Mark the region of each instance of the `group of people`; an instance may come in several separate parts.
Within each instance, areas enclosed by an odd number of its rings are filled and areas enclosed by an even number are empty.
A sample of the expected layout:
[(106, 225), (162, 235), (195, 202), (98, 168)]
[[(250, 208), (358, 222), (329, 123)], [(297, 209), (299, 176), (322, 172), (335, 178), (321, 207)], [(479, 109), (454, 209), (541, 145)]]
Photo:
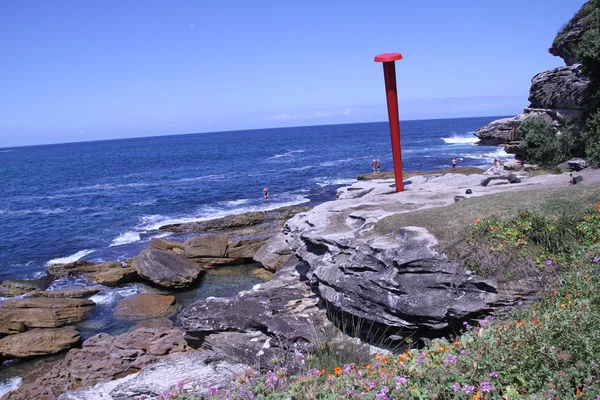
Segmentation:
[(381, 171), (380, 166), (380, 161), (379, 159), (375, 159), (371, 162), (371, 166), (372, 168), (374, 173), (377, 173)]

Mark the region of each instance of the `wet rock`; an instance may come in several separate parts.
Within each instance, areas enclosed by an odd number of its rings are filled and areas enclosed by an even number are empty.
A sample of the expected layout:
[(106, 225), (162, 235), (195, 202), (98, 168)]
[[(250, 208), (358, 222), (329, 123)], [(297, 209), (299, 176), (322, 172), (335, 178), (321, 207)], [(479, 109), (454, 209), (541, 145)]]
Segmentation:
[(184, 244), (185, 248), (185, 256), (189, 258), (216, 258), (227, 257), (227, 253), (228, 243), (226, 235), (207, 235), (203, 236), (197, 236), (187, 239)]
[(74, 346), (79, 343), (80, 338), (78, 333), (75, 329), (69, 328), (60, 328), (56, 329), (34, 329), (29, 331), (8, 336), (4, 338), (0, 339), (0, 355), (7, 357), (27, 357), (54, 354)]
[(175, 300), (174, 296), (169, 296), (146, 293), (141, 293), (132, 297), (122, 300), (115, 308), (114, 314), (119, 317), (131, 319), (140, 319), (161, 317), (170, 316), (176, 312)]
[(90, 300), (65, 298), (26, 298), (24, 299), (13, 299), (3, 302), (0, 308), (0, 321), (12, 322), (21, 322), (30, 328), (54, 328), (66, 325), (80, 321), (87, 317), (93, 310), (95, 306), (94, 302)]
[(217, 388), (223, 392), (231, 388), (236, 377), (242, 374), (251, 367), (243, 364), (227, 362), (221, 355), (208, 351), (185, 354), (181, 356), (167, 359), (158, 362), (138, 373), (114, 381), (106, 384), (99, 384), (91, 388), (77, 390), (68, 392), (60, 396), (57, 400), (96, 400), (157, 398), (174, 387), (178, 388), (180, 394), (191, 393), (202, 396), (208, 395), (211, 387)]
[(120, 378), (138, 372), (147, 365), (167, 357), (174, 357), (184, 354), (190, 350), (179, 329), (139, 329), (119, 336), (113, 336), (103, 333), (99, 334), (88, 339), (83, 343), (81, 349), (73, 349), (68, 352), (65, 358), (54, 365), (48, 371), (33, 382), (23, 384), (19, 389), (4, 396), (3, 400), (13, 400), (54, 399), (66, 391), (91, 386), (99, 382), (105, 382)]
[(67, 288), (62, 288), (61, 290), (51, 291), (42, 291), (36, 292), (31, 294), (31, 297), (56, 298), (87, 298), (92, 296), (100, 292), (100, 290), (95, 288), (75, 287), (69, 287)]
[(161, 286), (169, 288), (184, 288), (189, 286), (198, 278), (202, 268), (185, 257), (172, 252), (153, 249), (147, 249), (140, 252), (134, 259), (133, 264), (133, 268), (140, 276), (153, 282)]
[(53, 264), (48, 267), (46, 273), (54, 280), (67, 277), (102, 272), (116, 268), (121, 268), (122, 266), (121, 262), (114, 261), (102, 263), (97, 263), (79, 260), (71, 263), (63, 264)]

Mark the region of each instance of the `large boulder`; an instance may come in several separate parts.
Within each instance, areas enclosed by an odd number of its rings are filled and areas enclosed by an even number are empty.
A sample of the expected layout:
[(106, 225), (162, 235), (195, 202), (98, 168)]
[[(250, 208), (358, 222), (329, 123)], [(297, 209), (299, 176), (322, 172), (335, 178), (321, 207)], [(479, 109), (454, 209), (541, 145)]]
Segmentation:
[(185, 257), (169, 251), (164, 251), (150, 248), (142, 251), (133, 259), (133, 268), (140, 276), (153, 282), (158, 285), (169, 288), (184, 288), (190, 286), (198, 277), (202, 270), (202, 268)]
[(104, 271), (93, 273), (87, 274), (86, 279), (88, 280), (104, 286), (112, 287), (123, 284), (127, 283), (132, 282), (139, 279), (137, 272), (130, 266), (120, 266), (118, 267), (109, 269)]
[(536, 74), (532, 79), (529, 98), (531, 108), (554, 109), (582, 109), (588, 97), (587, 90), (589, 83), (589, 79), (583, 75), (580, 64), (577, 64), (572, 66), (562, 67)]
[(30, 328), (55, 328), (81, 321), (93, 311), (95, 304), (92, 300), (64, 298), (26, 298), (24, 299), (13, 299), (3, 302), (0, 308), (0, 324), (6, 321), (9, 323), (21, 322)]
[(85, 340), (80, 349), (73, 349), (69, 351), (64, 359), (55, 364), (45, 373), (32, 382), (25, 382), (15, 391), (4, 395), (3, 400), (55, 399), (61, 394), (67, 391), (90, 386), (100, 382), (106, 382), (138, 372), (146, 366), (167, 357), (175, 357), (191, 350), (184, 340), (181, 330), (175, 329), (155, 329), (143, 328), (117, 336), (113, 336), (102, 333)]
[(80, 338), (78, 333), (75, 329), (69, 328), (60, 328), (56, 329), (35, 329), (22, 333), (11, 335), (4, 338), (0, 339), (0, 355), (7, 357), (27, 357), (54, 354), (74, 346), (79, 343)]
[(263, 265), (263, 267), (271, 271), (276, 271), (282, 267), (290, 258), (292, 254), (288, 243), (286, 242), (285, 227), (284, 228), (284, 233), (279, 233), (271, 238), (259, 248), (253, 257), (253, 260)]
[(270, 237), (258, 237), (260, 238), (239, 239), (233, 240), (229, 240), (228, 243), (227, 257), (231, 258), (248, 260), (252, 260), (252, 259), (256, 253), (269, 238)]
[(95, 400), (160, 398), (174, 388), (178, 390), (180, 396), (189, 393), (202, 396), (207, 396), (213, 387), (224, 393), (231, 388), (236, 378), (251, 368), (247, 365), (228, 362), (220, 355), (211, 351), (204, 352), (195, 352), (159, 361), (150, 368), (144, 369), (138, 373), (107, 383), (100, 383), (91, 388), (81, 389), (67, 392), (61, 395), (57, 400)]
[(178, 254), (184, 254), (184, 245), (181, 243), (167, 240), (159, 238), (153, 238), (150, 243), (150, 248), (166, 251), (172, 251)]
[(141, 293), (121, 301), (116, 307), (114, 312), (116, 316), (131, 319), (141, 319), (163, 317), (170, 316), (176, 312), (175, 300), (174, 296), (169, 296), (146, 293)]
[(116, 261), (112, 261), (103, 263), (98, 263), (79, 260), (74, 262), (65, 264), (52, 264), (47, 268), (46, 273), (53, 279), (65, 278), (71, 276), (77, 276), (86, 274), (103, 272), (111, 269), (123, 267), (121, 263)]
[(227, 254), (228, 242), (226, 235), (206, 235), (204, 236), (197, 236), (187, 239), (184, 243), (185, 256), (189, 258), (215, 258), (226, 257)]

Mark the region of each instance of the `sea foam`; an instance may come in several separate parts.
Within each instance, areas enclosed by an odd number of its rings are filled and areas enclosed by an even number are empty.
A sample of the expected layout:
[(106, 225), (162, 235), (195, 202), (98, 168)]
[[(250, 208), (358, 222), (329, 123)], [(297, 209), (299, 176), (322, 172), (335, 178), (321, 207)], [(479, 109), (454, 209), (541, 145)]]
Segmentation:
[(90, 249), (84, 249), (86, 250), (81, 250), (71, 255), (65, 257), (61, 257), (49, 260), (46, 265), (57, 264), (63, 264), (70, 263), (76, 261), (77, 261), (83, 257), (95, 251), (96, 250)]
[(455, 134), (451, 137), (446, 138), (442, 138), (443, 141), (448, 144), (462, 144), (477, 143), (480, 139), (474, 136), (460, 136)]
[(18, 377), (13, 377), (5, 381), (1, 382), (0, 383), (0, 398), (1, 398), (6, 394), (13, 391), (17, 390), (20, 385), (22, 381), (22, 378), (17, 376)]
[(112, 241), (109, 247), (111, 247), (128, 244), (133, 243), (134, 243), (141, 240), (140, 235), (138, 232), (131, 231), (127, 231), (127, 232), (122, 233)]

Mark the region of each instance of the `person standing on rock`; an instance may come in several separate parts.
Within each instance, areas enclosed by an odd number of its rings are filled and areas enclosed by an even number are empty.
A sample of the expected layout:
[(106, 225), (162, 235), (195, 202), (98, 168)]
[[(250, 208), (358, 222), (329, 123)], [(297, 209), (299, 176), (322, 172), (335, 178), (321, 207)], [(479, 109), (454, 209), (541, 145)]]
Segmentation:
[(268, 199), (269, 196), (268, 193), (269, 190), (267, 186), (266, 185), (263, 189), (263, 193), (265, 201), (267, 199)]
[(371, 162), (372, 170), (373, 168), (373, 173), (377, 172), (377, 160), (375, 159)]
[(376, 159), (376, 172), (379, 173), (381, 171), (380, 166), (380, 160), (378, 159)]
[(452, 165), (452, 168), (455, 169), (456, 167), (457, 160), (456, 157), (453, 157), (451, 161)]

